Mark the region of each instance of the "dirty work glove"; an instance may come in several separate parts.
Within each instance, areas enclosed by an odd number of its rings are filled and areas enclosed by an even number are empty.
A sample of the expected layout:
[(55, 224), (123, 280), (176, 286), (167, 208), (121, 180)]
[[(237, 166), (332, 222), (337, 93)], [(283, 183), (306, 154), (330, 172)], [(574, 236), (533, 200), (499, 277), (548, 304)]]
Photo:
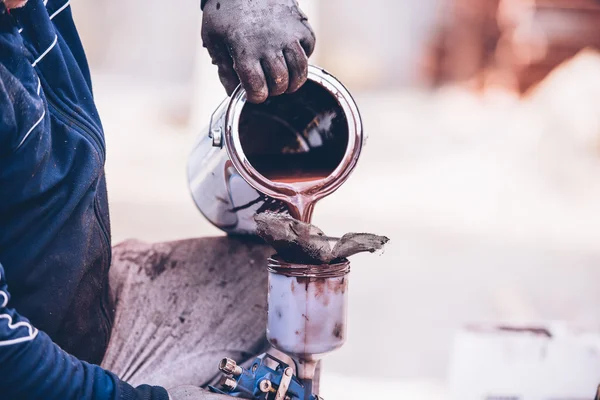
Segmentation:
[(296, 0), (206, 0), (203, 5), (202, 40), (218, 70), (220, 79), (229, 96), (240, 83), (247, 93), (248, 100), (254, 103), (261, 103), (268, 97), (296, 91), (303, 85), (307, 77), (308, 58), (312, 54), (315, 44), (315, 37), (306, 17), (299, 8)]
[(207, 391), (195, 386), (182, 386), (175, 388), (168, 391), (170, 400), (231, 400), (231, 397), (219, 394), (214, 393)]

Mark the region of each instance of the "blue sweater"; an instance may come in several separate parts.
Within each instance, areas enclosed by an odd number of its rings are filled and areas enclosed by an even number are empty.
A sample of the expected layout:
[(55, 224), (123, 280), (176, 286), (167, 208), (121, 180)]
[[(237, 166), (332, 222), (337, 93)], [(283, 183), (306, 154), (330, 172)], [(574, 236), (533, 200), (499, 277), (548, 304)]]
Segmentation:
[(134, 388), (119, 379), (113, 374), (95, 365), (84, 362), (65, 352), (44, 333), (36, 328), (24, 317), (8, 306), (10, 299), (2, 267), (0, 267), (0, 398), (4, 400), (25, 400), (29, 399), (58, 400), (168, 400), (168, 394), (163, 388), (144, 385)]
[(98, 366), (108, 345), (114, 314), (109, 295), (108, 274), (111, 258), (110, 230), (104, 171), (105, 150), (103, 130), (94, 102), (88, 65), (72, 17), (68, 0), (30, 0), (24, 8), (8, 11), (0, 1), (0, 400), (43, 399), (96, 399), (117, 400), (142, 399), (165, 400), (169, 398), (164, 388), (145, 386), (134, 388)]

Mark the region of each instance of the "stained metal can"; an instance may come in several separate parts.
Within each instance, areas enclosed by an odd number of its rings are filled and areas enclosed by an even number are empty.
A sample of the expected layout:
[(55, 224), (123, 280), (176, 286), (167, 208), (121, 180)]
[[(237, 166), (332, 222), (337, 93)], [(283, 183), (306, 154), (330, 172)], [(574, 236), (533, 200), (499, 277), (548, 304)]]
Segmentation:
[(307, 82), (295, 93), (272, 97), (258, 105), (247, 102), (245, 91), (240, 87), (215, 110), (208, 126), (200, 135), (188, 160), (188, 183), (194, 202), (203, 215), (218, 228), (230, 234), (255, 234), (256, 226), (253, 218), (256, 213), (265, 211), (286, 212), (298, 218), (310, 219), (311, 209), (306, 210), (307, 215), (295, 215), (300, 211), (282, 200), (298, 195), (312, 196), (320, 198), (331, 194), (346, 180), (356, 165), (365, 141), (362, 122), (356, 103), (346, 88), (333, 76), (321, 68), (309, 66)]

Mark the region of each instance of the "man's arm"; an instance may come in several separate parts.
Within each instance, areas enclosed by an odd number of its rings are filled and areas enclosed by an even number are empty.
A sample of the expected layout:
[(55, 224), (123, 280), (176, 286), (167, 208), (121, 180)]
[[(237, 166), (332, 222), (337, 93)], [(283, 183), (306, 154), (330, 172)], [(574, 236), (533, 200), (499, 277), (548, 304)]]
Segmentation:
[(29, 321), (8, 306), (10, 298), (3, 269), (0, 264), (0, 384), (3, 399), (20, 399), (73, 400), (77, 399), (96, 400), (169, 400), (166, 389), (145, 385), (135, 388), (120, 380), (113, 374), (99, 367), (79, 360), (60, 349), (47, 335), (33, 327)]
[(249, 101), (256, 103), (263, 102), (268, 97), (296, 91), (306, 82), (308, 70), (308, 59), (315, 48), (315, 36), (306, 16), (300, 9), (296, 0), (202, 0), (203, 13), (202, 30), (202, 40), (218, 70), (220, 79), (229, 96), (239, 84), (245, 89)]

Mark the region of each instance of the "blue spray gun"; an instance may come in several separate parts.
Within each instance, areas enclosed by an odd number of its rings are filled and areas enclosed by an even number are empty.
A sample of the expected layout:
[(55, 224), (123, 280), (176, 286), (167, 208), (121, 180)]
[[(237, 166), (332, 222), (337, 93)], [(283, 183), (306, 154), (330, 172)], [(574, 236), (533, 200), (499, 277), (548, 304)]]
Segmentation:
[(234, 360), (226, 358), (219, 363), (219, 370), (225, 374), (219, 382), (220, 389), (209, 385), (209, 388), (213, 392), (228, 395), (234, 397), (256, 400), (324, 400), (317, 395), (310, 393), (311, 388), (304, 386), (294, 374), (291, 366), (266, 353), (256, 358), (248, 370), (241, 367)]

